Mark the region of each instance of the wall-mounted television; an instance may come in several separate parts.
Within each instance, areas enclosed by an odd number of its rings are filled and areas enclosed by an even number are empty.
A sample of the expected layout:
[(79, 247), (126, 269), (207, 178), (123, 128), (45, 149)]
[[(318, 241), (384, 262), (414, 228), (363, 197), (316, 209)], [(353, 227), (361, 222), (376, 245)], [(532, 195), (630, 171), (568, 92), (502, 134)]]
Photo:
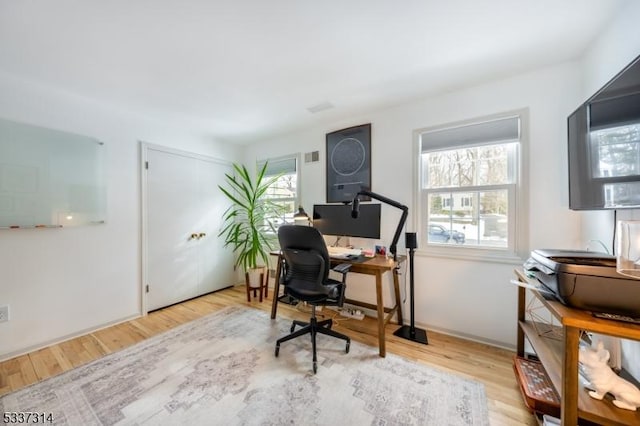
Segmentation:
[(587, 210), (640, 208), (640, 55), (568, 117), (569, 203), (570, 210)]
[(358, 218), (354, 219), (351, 215), (352, 209), (352, 205), (337, 204), (314, 205), (313, 210), (313, 226), (325, 235), (356, 237), (378, 239), (380, 238), (381, 216), (381, 204), (374, 203), (370, 204), (361, 203), (360, 205)]

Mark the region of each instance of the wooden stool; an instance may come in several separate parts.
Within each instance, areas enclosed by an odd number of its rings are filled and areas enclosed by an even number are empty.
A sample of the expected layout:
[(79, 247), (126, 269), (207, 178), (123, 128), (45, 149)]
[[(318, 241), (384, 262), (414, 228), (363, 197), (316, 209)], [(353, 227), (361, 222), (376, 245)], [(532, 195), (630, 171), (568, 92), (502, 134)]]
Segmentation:
[(251, 303), (251, 291), (253, 291), (253, 295), (254, 299), (257, 295), (258, 290), (259, 292), (259, 301), (262, 302), (264, 292), (264, 298), (266, 299), (268, 295), (268, 267), (263, 267), (260, 273), (260, 279), (258, 287), (252, 287), (250, 284), (250, 277), (249, 272), (245, 272), (245, 278), (247, 297), (247, 301)]

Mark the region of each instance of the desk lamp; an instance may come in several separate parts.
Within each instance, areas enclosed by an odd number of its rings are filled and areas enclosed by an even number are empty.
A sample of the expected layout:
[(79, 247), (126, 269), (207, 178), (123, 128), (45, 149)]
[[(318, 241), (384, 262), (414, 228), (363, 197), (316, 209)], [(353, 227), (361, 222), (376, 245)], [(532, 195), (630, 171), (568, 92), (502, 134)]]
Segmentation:
[[(410, 326), (402, 325), (399, 329), (394, 332), (394, 335), (416, 342), (424, 344), (428, 344), (426, 331), (415, 327), (414, 290), (414, 253), (417, 246), (417, 236), (415, 232), (405, 232), (405, 245), (409, 252), (410, 299)], [(352, 210), (351, 214), (352, 218), (357, 219), (359, 212), (360, 196), (367, 196), (402, 210), (402, 215), (395, 231), (393, 239), (389, 249), (393, 256), (394, 261), (397, 261), (397, 244), (408, 215), (408, 207), (379, 194), (365, 190), (362, 190), (357, 193), (352, 202)]]
[(312, 224), (311, 220), (309, 216), (305, 211), (302, 206), (299, 206), (298, 211), (298, 212), (294, 214), (293, 219), (294, 217), (294, 224), (297, 225), (307, 226), (311, 226)]

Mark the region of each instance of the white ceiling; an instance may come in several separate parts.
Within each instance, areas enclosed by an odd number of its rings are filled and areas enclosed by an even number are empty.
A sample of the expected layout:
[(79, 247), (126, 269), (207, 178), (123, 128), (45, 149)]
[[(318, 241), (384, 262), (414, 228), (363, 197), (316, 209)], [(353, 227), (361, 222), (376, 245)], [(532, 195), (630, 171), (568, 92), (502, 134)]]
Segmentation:
[[(0, 71), (160, 119), (191, 126), (221, 140), (244, 143), (313, 125), (343, 119), (384, 107), (579, 57), (627, 0), (225, 0), (0, 0)], [(335, 108), (312, 114), (306, 108), (329, 101)]]

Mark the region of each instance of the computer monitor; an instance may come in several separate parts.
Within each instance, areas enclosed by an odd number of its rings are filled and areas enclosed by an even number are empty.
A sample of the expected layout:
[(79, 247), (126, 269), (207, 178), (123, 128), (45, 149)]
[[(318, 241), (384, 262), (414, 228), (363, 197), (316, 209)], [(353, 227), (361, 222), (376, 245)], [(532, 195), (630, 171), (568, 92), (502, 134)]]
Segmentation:
[(354, 219), (351, 215), (352, 208), (350, 205), (338, 204), (314, 205), (313, 212), (313, 226), (325, 235), (329, 235), (353, 237), (380, 239), (381, 204), (368, 204), (362, 203), (360, 205), (358, 218)]

